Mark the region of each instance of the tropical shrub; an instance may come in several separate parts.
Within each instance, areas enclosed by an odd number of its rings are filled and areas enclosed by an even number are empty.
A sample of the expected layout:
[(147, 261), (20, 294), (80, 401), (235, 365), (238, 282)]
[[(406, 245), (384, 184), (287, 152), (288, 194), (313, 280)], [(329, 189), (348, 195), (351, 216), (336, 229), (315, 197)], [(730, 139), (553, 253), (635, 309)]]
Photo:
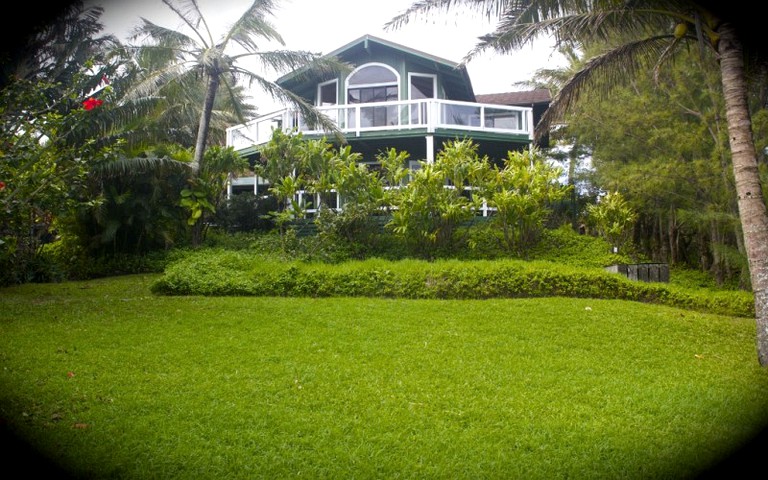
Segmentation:
[(231, 196), (219, 205), (213, 218), (213, 224), (217, 227), (208, 233), (209, 237), (214, 231), (219, 230), (231, 234), (243, 232), (266, 232), (275, 227), (271, 214), (276, 208), (276, 198), (269, 195), (260, 196), (243, 193)]
[(92, 138), (80, 138), (87, 126), (95, 122), (104, 100), (94, 103), (94, 98), (84, 102), (80, 91), (87, 85), (86, 76), (75, 74), (70, 85), (52, 84), (44, 80), (38, 81), (15, 80), (6, 85), (0, 92), (0, 209), (0, 279), (3, 284), (38, 280), (39, 255), (43, 245), (55, 239), (57, 235), (55, 224), (58, 218), (70, 214), (78, 207), (93, 200), (87, 197), (89, 172), (98, 162), (110, 157), (115, 146)]
[(624, 198), (620, 192), (607, 192), (598, 202), (587, 207), (588, 213), (588, 222), (596, 229), (597, 233), (613, 245), (618, 252), (628, 239), (631, 232), (630, 229), (638, 216)]
[(333, 175), (325, 181), (325, 190), (315, 190), (320, 196), (334, 194), (338, 196), (341, 210), (333, 209), (322, 203), (314, 221), (319, 239), (325, 250), (344, 249), (351, 258), (364, 258), (370, 254), (382, 230), (381, 210), (385, 201), (384, 181), (376, 171), (371, 171), (366, 164), (360, 163), (360, 155), (352, 152), (348, 145), (337, 150), (331, 149), (329, 159)]
[(481, 193), (495, 210), (492, 220), (499, 228), (503, 236), (503, 241), (508, 250), (523, 256), (537, 241), (551, 212), (550, 205), (562, 199), (567, 193), (568, 189), (559, 183), (561, 169), (548, 163), (538, 149), (533, 148), (520, 152), (510, 150), (502, 168), (493, 168), (480, 188)]
[[(459, 228), (474, 216), (482, 200), (466, 193), (466, 187), (470, 188), (478, 182), (487, 168), (488, 160), (477, 155), (477, 146), (470, 140), (445, 142), (443, 149), (438, 154), (433, 165), (422, 160), (417, 170), (409, 172), (410, 180), (406, 185), (398, 185), (396, 190), (388, 200), (392, 208), (392, 217), (386, 228), (405, 240), (413, 253), (424, 258), (434, 258), (439, 252), (459, 248), (466, 242), (466, 238), (458, 238), (457, 233), (464, 231)], [(390, 172), (388, 176), (398, 179), (402, 173), (395, 174)], [(392, 164), (388, 163), (383, 166), (390, 169)]]
[(90, 255), (96, 257), (131, 254), (142, 255), (148, 252), (162, 250), (185, 245), (188, 238), (185, 210), (179, 205), (179, 193), (185, 186), (188, 174), (188, 161), (191, 157), (188, 151), (176, 145), (156, 145), (151, 147), (132, 150), (126, 149), (103, 161), (91, 170), (87, 196), (93, 200), (79, 205), (72, 215), (63, 218), (59, 223), (60, 229), (69, 242), (75, 243)]

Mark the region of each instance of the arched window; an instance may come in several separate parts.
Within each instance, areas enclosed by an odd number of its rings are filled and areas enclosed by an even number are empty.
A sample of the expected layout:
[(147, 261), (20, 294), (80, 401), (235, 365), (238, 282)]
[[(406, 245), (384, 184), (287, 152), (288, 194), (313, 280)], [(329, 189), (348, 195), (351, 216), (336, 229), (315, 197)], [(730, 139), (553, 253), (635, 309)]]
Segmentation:
[[(346, 82), (348, 104), (391, 102), (399, 101), (399, 75), (395, 70), (385, 64), (372, 63), (360, 66), (350, 74)], [(364, 107), (361, 112), (360, 127), (372, 127), (390, 125), (396, 118), (397, 110), (395, 106), (387, 107)]]

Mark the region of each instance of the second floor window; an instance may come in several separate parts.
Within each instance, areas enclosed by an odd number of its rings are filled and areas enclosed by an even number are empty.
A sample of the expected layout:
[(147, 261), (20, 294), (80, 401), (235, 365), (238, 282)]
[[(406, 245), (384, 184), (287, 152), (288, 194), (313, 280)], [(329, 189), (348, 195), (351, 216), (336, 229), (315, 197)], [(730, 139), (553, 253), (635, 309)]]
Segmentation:
[[(399, 100), (399, 78), (396, 72), (388, 66), (380, 64), (369, 64), (360, 67), (351, 74), (347, 81), (347, 104), (394, 102)], [(379, 107), (361, 107), (359, 120), (361, 128), (378, 127), (397, 124), (397, 108), (393, 106), (383, 106)], [(356, 126), (357, 122), (356, 112), (350, 110), (348, 122), (351, 126)]]

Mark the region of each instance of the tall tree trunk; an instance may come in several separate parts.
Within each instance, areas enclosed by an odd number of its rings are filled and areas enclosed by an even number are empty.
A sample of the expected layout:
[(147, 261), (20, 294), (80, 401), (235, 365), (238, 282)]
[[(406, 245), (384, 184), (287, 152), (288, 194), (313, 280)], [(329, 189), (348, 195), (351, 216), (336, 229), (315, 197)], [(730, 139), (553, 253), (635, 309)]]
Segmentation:
[(209, 73), (206, 94), (199, 124), (194, 154), (193, 165), (195, 172), (198, 172), (202, 164), (204, 154), (207, 142), (207, 140), (214, 103), (220, 80), (219, 76), (215, 73)]
[[(703, 227), (700, 229), (698, 229), (699, 245), (698, 247), (699, 251), (699, 261), (700, 269), (705, 272), (709, 270), (710, 266), (710, 252), (711, 244)], [(712, 221), (710, 221), (710, 228), (712, 228)]]
[(744, 65), (743, 48), (732, 25), (726, 22), (719, 29), (720, 39), (718, 47), (720, 58), (721, 75), (726, 108), (726, 112), (739, 212), (755, 301), (755, 306), (758, 360), (761, 366), (768, 366), (768, 214), (762, 192), (752, 131), (751, 119), (748, 107), (746, 79)]
[(579, 220), (578, 215), (579, 209), (578, 204), (578, 193), (576, 189), (575, 180), (576, 169), (578, 158), (579, 145), (575, 141), (568, 155), (569, 160), (568, 165), (568, 175), (567, 179), (568, 185), (571, 188), (570, 193), (570, 212), (572, 227), (573, 229), (578, 231), (579, 227)]
[(670, 253), (668, 263), (672, 265), (676, 264), (678, 261), (678, 237), (676, 225), (676, 212), (674, 204), (670, 206), (668, 221), (668, 235), (669, 249)]
[(660, 208), (657, 210), (658, 236), (658, 243), (659, 247), (658, 256), (656, 261), (661, 262), (669, 262), (670, 256), (668, 249), (669, 247), (669, 243), (667, 237), (666, 238), (667, 229), (664, 224), (664, 212)]
[[(199, 125), (194, 154), (193, 163), (194, 176), (198, 176), (202, 166), (214, 103), (219, 85), (220, 79), (218, 75), (214, 73), (209, 73), (207, 88)], [(205, 214), (202, 215), (192, 227), (192, 236), (191, 241), (193, 246), (199, 246), (203, 242), (205, 235), (204, 220)]]
[(721, 253), (720, 245), (725, 242), (720, 233), (717, 217), (713, 217), (710, 221), (711, 242), (710, 244), (712, 259), (712, 263), (711, 272), (715, 279), (718, 285), (722, 285), (724, 278), (724, 262)]

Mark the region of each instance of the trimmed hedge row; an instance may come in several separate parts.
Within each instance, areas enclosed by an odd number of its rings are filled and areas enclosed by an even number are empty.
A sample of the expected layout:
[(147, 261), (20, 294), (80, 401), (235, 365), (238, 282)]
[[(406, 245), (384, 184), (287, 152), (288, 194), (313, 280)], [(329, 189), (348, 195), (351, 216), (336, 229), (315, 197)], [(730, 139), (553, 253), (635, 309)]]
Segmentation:
[(194, 254), (169, 265), (162, 276), (151, 285), (152, 292), (161, 295), (252, 296), (319, 297), (353, 296), (420, 299), (470, 299), (515, 298), (560, 296), (584, 298), (618, 299), (660, 304), (698, 311), (745, 317), (754, 317), (753, 295), (749, 292), (737, 291), (718, 292), (686, 290), (669, 284), (636, 282), (600, 269), (581, 268), (539, 261), (501, 260), (474, 261), (444, 260), (433, 262), (414, 260), (390, 261), (375, 259), (330, 265), (317, 263), (280, 262), (247, 252), (210, 250)]

